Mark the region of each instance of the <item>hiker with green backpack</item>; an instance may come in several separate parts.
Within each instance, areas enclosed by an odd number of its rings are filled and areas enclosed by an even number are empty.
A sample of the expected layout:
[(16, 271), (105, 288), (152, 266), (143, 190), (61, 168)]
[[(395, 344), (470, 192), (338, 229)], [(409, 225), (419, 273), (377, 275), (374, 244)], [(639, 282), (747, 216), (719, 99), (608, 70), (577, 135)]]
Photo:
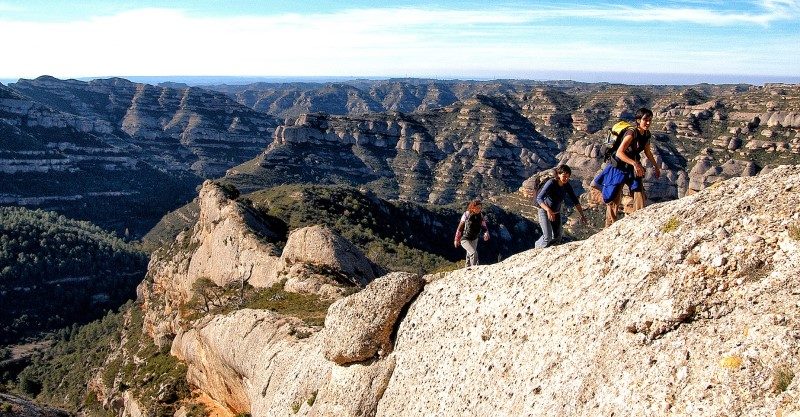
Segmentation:
[(592, 186), (601, 189), (603, 200), (606, 204), (606, 213), (605, 226), (608, 227), (616, 221), (621, 202), (623, 185), (627, 185), (633, 196), (633, 212), (644, 207), (646, 198), (643, 183), (645, 169), (641, 163), (641, 153), (643, 152), (648, 160), (654, 167), (655, 178), (660, 178), (660, 169), (655, 160), (650, 145), (651, 134), (649, 130), (652, 120), (653, 114), (651, 110), (646, 108), (640, 108), (637, 112), (635, 117), (636, 125), (625, 126), (621, 121), (612, 130), (622, 126), (612, 146), (606, 154), (608, 163), (602, 172), (596, 176), (592, 182)]
[(466, 251), (466, 267), (476, 266), (479, 265), (479, 261), (477, 249), (479, 238), (482, 230), (484, 242), (489, 240), (489, 233), (485, 217), (482, 213), (482, 203), (480, 199), (475, 199), (468, 204), (467, 211), (463, 213), (456, 231), (454, 242), (454, 247), (462, 246)]

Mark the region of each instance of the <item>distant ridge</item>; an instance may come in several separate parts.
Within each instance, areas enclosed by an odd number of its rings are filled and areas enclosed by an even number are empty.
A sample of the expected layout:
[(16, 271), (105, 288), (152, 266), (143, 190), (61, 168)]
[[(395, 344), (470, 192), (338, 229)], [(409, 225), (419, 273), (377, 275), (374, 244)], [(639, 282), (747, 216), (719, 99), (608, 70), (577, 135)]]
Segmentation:
[[(284, 75), (280, 76), (188, 75), (163, 75), (141, 76), (134, 75), (98, 76), (87, 76), (73, 77), (78, 80), (87, 81), (106, 78), (119, 77), (135, 82), (154, 84), (169, 82), (183, 83), (194, 86), (222, 84), (239, 85), (262, 82), (273, 83), (300, 82), (318, 83), (341, 82), (357, 80), (412, 80), (417, 79), (467, 81), (511, 80), (522, 81), (571, 81), (593, 83), (619, 83), (631, 85), (684, 85), (707, 84), (741, 84), (762, 85), (770, 83), (786, 83), (795, 84), (800, 83), (800, 76), (792, 75), (781, 76), (753, 74), (708, 74), (686, 73), (636, 73), (614, 72), (552, 71), (541, 71), (522, 74), (476, 74), (471, 76), (457, 75), (436, 77), (423, 75), (362, 75), (340, 76), (331, 75), (305, 76)], [(6, 84), (17, 82), (19, 78), (0, 78), (0, 83)]]

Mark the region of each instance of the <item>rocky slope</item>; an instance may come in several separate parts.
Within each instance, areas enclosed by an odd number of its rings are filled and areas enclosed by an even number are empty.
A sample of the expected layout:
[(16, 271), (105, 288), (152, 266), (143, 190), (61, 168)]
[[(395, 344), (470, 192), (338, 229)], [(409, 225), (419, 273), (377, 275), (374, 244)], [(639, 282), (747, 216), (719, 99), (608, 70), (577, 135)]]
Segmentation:
[(419, 202), (442, 204), (467, 200), (477, 195), (511, 191), (532, 174), (554, 165), (559, 143), (537, 131), (537, 127), (502, 100), (484, 95), (458, 104), (424, 114), (382, 114), (352, 118), (322, 115), (305, 115), (277, 129), (273, 141), (263, 154), (254, 160), (229, 170), (225, 178), (244, 190), (248, 190), (282, 182), (344, 182), (352, 184), (369, 184), (381, 196)]
[[(274, 119), (237, 104), (223, 95), (196, 88), (171, 88), (131, 82), (121, 78), (101, 79), (86, 82), (71, 80), (61, 80), (44, 76), (31, 80), (22, 79), (8, 86), (14, 91), (36, 102), (58, 111), (70, 118), (83, 120), (87, 131), (97, 134), (114, 134), (118, 142), (141, 149), (143, 158), (152, 165), (166, 171), (191, 172), (203, 178), (218, 176), (227, 168), (256, 154), (262, 150), (276, 123)], [(29, 116), (28, 124), (35, 123)]]
[(68, 417), (72, 414), (62, 410), (37, 404), (26, 399), (2, 393), (0, 393), (0, 415), (6, 416), (45, 417)]
[(247, 310), (211, 317), (178, 331), (171, 350), (189, 365), (189, 381), (235, 412), (250, 412), (253, 416), (306, 415), (547, 415), (557, 413), (580, 415), (791, 415), (800, 411), (796, 374), (800, 349), (800, 293), (794, 288), (800, 265), (800, 167), (781, 166), (764, 175), (728, 180), (694, 195), (641, 210), (587, 240), (518, 254), (502, 263), (423, 277), (410, 274), (393, 274), (376, 279), (361, 292), (332, 304), (323, 331), (298, 334), (299, 321), (265, 311)]
[[(639, 106), (649, 106), (657, 113), (653, 124), (655, 152), (664, 176), (645, 180), (652, 201), (664, 201), (695, 192), (722, 179), (756, 173), (770, 165), (800, 163), (800, 88), (796, 85), (764, 85), (633, 86), (566, 82), (497, 81), (363, 80), (332, 84), (267, 84), (211, 87), (218, 92), (189, 87), (139, 85), (119, 78), (81, 82), (43, 77), (0, 87), (0, 134), (4, 139), (0, 154), (0, 202), (49, 208), (120, 230), (133, 229), (137, 237), (166, 211), (191, 199), (200, 180), (228, 173), (229, 180), (245, 192), (291, 182), (347, 183), (371, 189), (381, 197), (433, 204), (462, 203), (477, 195), (503, 202), (503, 196), (515, 193), (529, 177), (562, 162), (576, 167), (576, 178), (584, 189), (602, 163), (600, 143), (606, 128), (619, 118), (630, 118)], [(134, 224), (112, 217), (115, 209), (127, 211), (124, 219), (147, 219)], [(155, 205), (142, 202), (156, 195)]]

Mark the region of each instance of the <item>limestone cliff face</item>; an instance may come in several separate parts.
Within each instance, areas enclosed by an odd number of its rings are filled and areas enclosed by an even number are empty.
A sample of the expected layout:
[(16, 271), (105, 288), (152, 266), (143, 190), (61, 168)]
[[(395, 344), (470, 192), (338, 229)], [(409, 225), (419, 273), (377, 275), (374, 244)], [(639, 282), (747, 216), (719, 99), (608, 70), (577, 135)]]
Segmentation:
[[(764, 175), (732, 179), (676, 201), (648, 206), (585, 241), (521, 253), (501, 263), (428, 276), (422, 292), (389, 290), (380, 308), (373, 305), (375, 297), (354, 295), (333, 305), (324, 330), (298, 339), (299, 322), (267, 312), (247, 310), (213, 318), (179, 335), (171, 349), (188, 363), (190, 381), (236, 411), (249, 411), (255, 416), (329, 415), (346, 416), (466, 416), (611, 415), (786, 415), (800, 411), (800, 386), (794, 376), (800, 366), (800, 292), (795, 289), (800, 263), (800, 167), (781, 166)], [(362, 346), (352, 334), (386, 327), (396, 328), (383, 343), (368, 344), (372, 350), (334, 348), (339, 341)], [(365, 291), (375, 288), (400, 288), (419, 277), (392, 275), (375, 280)], [(350, 321), (341, 318), (346, 314), (362, 318)], [(386, 332), (375, 331), (375, 337), (386, 337)], [(342, 356), (355, 360), (328, 361)]]
[(359, 184), (389, 182), (388, 188), (376, 190), (383, 196), (419, 202), (442, 204), (467, 200), (477, 195), (487, 196), (505, 191), (512, 191), (529, 176), (554, 164), (559, 145), (536, 130), (536, 126), (502, 100), (480, 96), (456, 105), (419, 115), (387, 114), (372, 115), (355, 118), (320, 114), (304, 115), (277, 129), (271, 145), (259, 158), (228, 171), (227, 178), (243, 189), (291, 181), (344, 182)]
[(194, 294), (193, 285), (203, 277), (220, 287), (247, 283), (254, 287), (268, 287), (285, 279), (287, 288), (296, 292), (310, 292), (337, 299), (342, 294), (341, 285), (311, 272), (320, 266), (338, 273), (353, 285), (364, 286), (376, 277), (371, 264), (357, 248), (328, 229), (316, 226), (296, 230), (291, 233), (282, 253), (278, 247), (279, 239), (249, 206), (232, 199), (230, 192), (212, 181), (205, 181), (198, 197), (199, 219), (192, 229), (182, 232), (169, 247), (154, 254), (148, 267), (147, 277), (136, 291), (145, 311), (145, 331), (160, 344), (168, 342), (186, 322), (181, 310)]
[(31, 80), (22, 80), (9, 86), (16, 92), (46, 106), (47, 111), (39, 111), (37, 106), (16, 109), (27, 112), (26, 123), (31, 126), (54, 127), (72, 126), (81, 131), (104, 136), (107, 141), (125, 149), (139, 150), (139, 157), (164, 170), (196, 174), (204, 178), (219, 176), (229, 167), (253, 157), (263, 149), (277, 123), (274, 118), (258, 113), (231, 100), (224, 95), (196, 88), (173, 88), (134, 83), (120, 78), (101, 79), (88, 82), (65, 80), (44, 76)]

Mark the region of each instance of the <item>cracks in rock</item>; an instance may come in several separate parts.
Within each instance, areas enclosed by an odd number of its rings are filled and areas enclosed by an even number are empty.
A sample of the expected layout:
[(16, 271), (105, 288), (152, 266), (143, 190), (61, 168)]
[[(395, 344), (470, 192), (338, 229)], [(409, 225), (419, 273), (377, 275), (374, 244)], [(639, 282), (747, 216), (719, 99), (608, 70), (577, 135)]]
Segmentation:
[(390, 335), (389, 339), (391, 346), (389, 352), (382, 352), (382, 356), (387, 355), (395, 346), (399, 330), (401, 324), (407, 316), (408, 312), (415, 301), (424, 290), (425, 286), (425, 282), (423, 280), (423, 284), (420, 288), (419, 291), (406, 302), (399, 312), (397, 317), (393, 325), (392, 331)]

